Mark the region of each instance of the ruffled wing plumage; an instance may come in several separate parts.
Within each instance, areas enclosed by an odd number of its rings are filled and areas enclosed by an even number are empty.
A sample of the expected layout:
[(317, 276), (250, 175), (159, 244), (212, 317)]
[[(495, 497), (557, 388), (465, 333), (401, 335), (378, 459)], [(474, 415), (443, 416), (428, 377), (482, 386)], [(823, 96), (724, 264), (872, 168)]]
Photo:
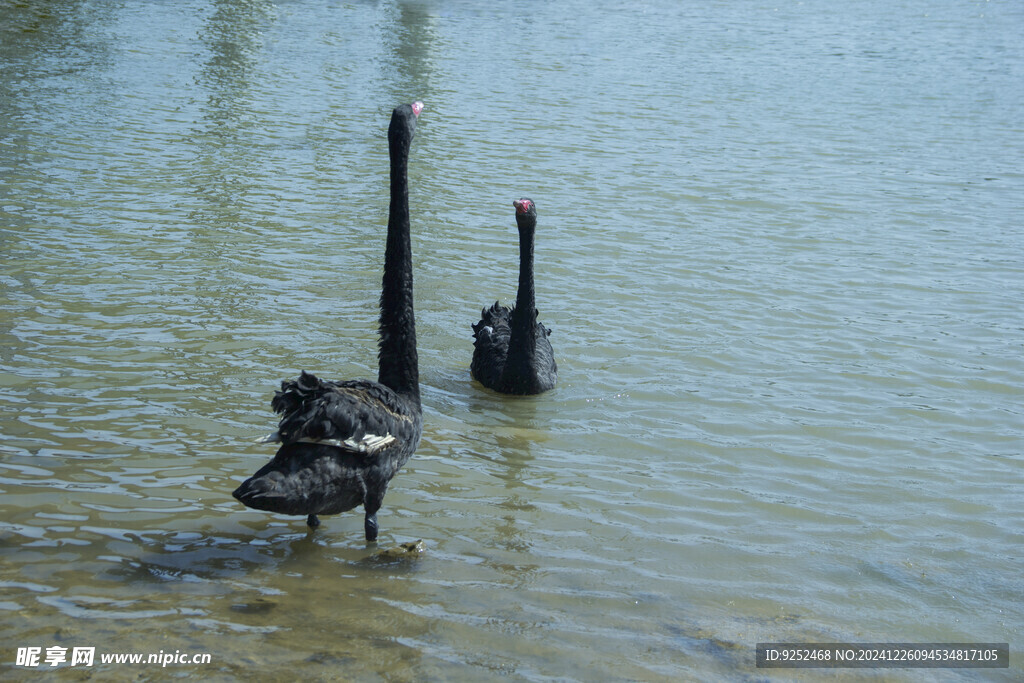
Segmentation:
[(557, 380), (557, 367), (552, 346), (548, 338), (552, 332), (537, 320), (535, 324), (536, 347), (535, 368), (534, 374), (535, 378), (531, 390), (546, 391), (553, 388)]
[(482, 309), (481, 320), (472, 326), (474, 338), (474, 350), (471, 366), (471, 375), (486, 386), (495, 386), (500, 380), (508, 354), (509, 342), (511, 335), (511, 322), (512, 308), (495, 303), (492, 307)]
[(298, 443), (318, 443), (372, 455), (408, 440), (411, 435), (410, 430), (415, 419), (405, 401), (390, 389), (376, 382), (361, 380), (335, 382), (321, 380), (314, 375), (303, 372), (297, 380), (284, 382), (272, 401), (272, 408), (282, 416), (276, 435), (264, 440), (280, 442), (287, 445)]

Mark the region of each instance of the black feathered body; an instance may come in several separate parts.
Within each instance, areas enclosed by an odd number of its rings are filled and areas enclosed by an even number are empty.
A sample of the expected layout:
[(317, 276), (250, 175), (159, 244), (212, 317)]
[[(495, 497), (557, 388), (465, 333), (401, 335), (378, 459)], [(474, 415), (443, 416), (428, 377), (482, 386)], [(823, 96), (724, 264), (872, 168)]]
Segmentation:
[(278, 513), (302, 515), (337, 514), (361, 505), (374, 512), (379, 508), (390, 481), (416, 449), (422, 432), (422, 422), (419, 404), (376, 382), (365, 380), (325, 381), (303, 372), (298, 380), (284, 382), (272, 401), (272, 408), (281, 415), (278, 431), (266, 440), (282, 443), (274, 458), (239, 487), (233, 495), (249, 507)]
[[(525, 334), (532, 338), (533, 349), (529, 358), (513, 353), (509, 363), (515, 305), (508, 307), (495, 302), (493, 306), (482, 309), (480, 322), (473, 324), (474, 350), (471, 366), (471, 375), (485, 386), (501, 393), (524, 395), (541, 393), (554, 387), (557, 375), (557, 366), (549, 339), (550, 331), (537, 320), (537, 310), (533, 311), (532, 325), (525, 329)], [(522, 345), (517, 339), (516, 346), (521, 349)]]

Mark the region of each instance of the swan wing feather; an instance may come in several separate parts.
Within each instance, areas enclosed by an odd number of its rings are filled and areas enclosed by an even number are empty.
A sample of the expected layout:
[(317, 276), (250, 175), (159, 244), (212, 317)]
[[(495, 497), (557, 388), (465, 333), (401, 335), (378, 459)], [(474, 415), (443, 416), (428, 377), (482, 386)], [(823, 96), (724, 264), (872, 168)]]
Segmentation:
[(413, 421), (401, 398), (392, 390), (376, 382), (361, 380), (337, 382), (321, 380), (308, 373), (303, 373), (298, 380), (282, 382), (282, 390), (277, 392), (272, 402), (273, 409), (282, 415), (277, 432), (260, 441), (268, 443), (281, 443), (285, 445), (300, 443), (329, 445), (358, 454), (375, 455), (403, 441), (411, 434)]

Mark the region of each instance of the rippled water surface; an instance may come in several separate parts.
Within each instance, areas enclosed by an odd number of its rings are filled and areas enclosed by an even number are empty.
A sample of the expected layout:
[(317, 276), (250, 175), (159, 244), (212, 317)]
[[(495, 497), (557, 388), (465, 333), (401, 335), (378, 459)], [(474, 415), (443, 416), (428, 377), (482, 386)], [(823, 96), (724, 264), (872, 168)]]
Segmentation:
[[(17, 666), (17, 648), (96, 647), (94, 666), (60, 664), (66, 677), (363, 680), (546, 680), (813, 679), (793, 670), (774, 674), (754, 668), (754, 644), (765, 641), (1010, 642), (1010, 670), (945, 674), (944, 680), (1010, 680), (1022, 676), (1024, 371), (1024, 8), (1017, 2), (514, 2), (69, 2), (0, 2), (0, 552), (0, 672), (33, 680), (45, 667)], [(253, 441), (275, 425), (268, 401), (279, 382), (307, 369), (332, 378), (376, 377), (376, 321), (387, 207), (385, 126), (393, 106), (424, 99), (410, 170), (425, 435), (417, 454), (393, 482), (380, 517), (383, 546), (422, 538), (427, 551), (409, 562), (375, 562), (363, 540), (361, 510), (329, 518), (311, 535), (301, 520), (245, 509), (229, 493), (272, 454)], [(538, 203), (537, 295), (561, 368), (558, 388), (537, 398), (503, 398), (470, 381), (471, 327), (483, 305), (514, 298), (518, 257), (512, 200), (525, 195)], [(103, 665), (100, 653), (210, 653), (210, 664)], [(886, 671), (885, 679), (924, 680), (918, 671)]]

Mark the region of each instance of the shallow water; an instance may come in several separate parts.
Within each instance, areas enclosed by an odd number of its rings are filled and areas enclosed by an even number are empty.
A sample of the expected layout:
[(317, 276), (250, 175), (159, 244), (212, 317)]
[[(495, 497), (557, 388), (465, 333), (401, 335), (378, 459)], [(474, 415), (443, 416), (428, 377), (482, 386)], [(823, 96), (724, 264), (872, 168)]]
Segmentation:
[[(32, 678), (46, 667), (16, 666), (19, 647), (96, 647), (95, 666), (60, 664), (67, 678), (196, 675), (214, 679), (563, 680), (812, 679), (822, 672), (755, 670), (754, 644), (767, 641), (1008, 642), (1014, 654), (1024, 647), (1021, 566), (1024, 302), (1024, 129), (1024, 12), (1016, 2), (716, 3), (357, 3), (239, 2), (0, 4), (0, 281), (0, 551), (0, 665), (5, 676)], [(392, 484), (380, 517), (383, 546), (423, 538), (427, 551), (414, 561), (376, 562), (362, 540), (361, 511), (330, 518), (311, 536), (301, 520), (244, 509), (229, 493), (272, 454), (252, 442), (275, 425), (268, 401), (279, 382), (305, 369), (338, 379), (375, 376), (375, 323), (387, 206), (385, 128), (393, 105), (425, 100), (411, 161), (416, 293), (425, 429), (421, 448)], [(470, 382), (471, 326), (483, 305), (514, 297), (517, 249), (512, 199), (522, 195), (538, 203), (537, 283), (541, 320), (552, 328), (560, 385), (538, 398), (503, 398)], [(101, 664), (100, 653), (210, 653), (210, 664)], [(1023, 673), (1017, 654), (1008, 671), (938, 672), (940, 680), (1013, 680)], [(923, 680), (922, 672), (887, 670), (885, 679)]]

